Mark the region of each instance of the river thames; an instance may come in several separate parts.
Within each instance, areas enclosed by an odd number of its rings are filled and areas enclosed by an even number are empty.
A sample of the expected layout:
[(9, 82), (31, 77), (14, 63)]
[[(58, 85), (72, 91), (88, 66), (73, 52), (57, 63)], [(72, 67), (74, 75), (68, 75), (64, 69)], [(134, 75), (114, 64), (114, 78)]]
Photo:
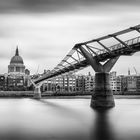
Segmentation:
[(56, 99), (47, 99), (47, 98), (39, 100), (35, 100), (30, 98), (0, 98), (0, 140), (140, 140), (140, 99), (132, 98), (134, 99), (120, 98), (115, 99), (116, 106), (113, 108), (106, 111), (100, 110), (95, 110), (90, 107), (90, 96), (84, 98), (82, 97), (76, 98), (70, 97), (72, 98), (67, 97), (59, 99), (55, 98)]

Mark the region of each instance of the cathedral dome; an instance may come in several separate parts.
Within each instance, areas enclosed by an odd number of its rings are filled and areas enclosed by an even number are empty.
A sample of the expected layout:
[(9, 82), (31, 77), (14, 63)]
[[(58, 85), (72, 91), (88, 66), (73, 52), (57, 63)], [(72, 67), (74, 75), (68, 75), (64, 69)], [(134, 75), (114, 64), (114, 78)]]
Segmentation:
[(15, 56), (12, 57), (10, 63), (11, 64), (24, 64), (23, 60), (21, 56), (19, 56), (19, 52), (17, 47), (16, 51)]
[(10, 64), (16, 64), (14, 63), (19, 64), (23, 64), (23, 60), (21, 56), (13, 56), (10, 62)]

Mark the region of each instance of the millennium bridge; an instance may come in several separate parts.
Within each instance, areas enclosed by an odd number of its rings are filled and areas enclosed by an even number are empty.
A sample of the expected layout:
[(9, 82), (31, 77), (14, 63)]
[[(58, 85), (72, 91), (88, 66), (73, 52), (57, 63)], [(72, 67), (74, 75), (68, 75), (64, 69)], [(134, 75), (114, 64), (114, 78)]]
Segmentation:
[[(91, 66), (95, 72), (95, 87), (92, 95), (91, 102), (91, 107), (96, 108), (109, 108), (115, 106), (114, 98), (112, 92), (110, 88), (109, 79), (109, 73), (110, 71), (121, 55), (127, 55), (131, 56), (132, 55), (136, 52), (140, 51), (140, 35), (139, 37), (140, 29), (140, 25), (136, 25), (138, 26), (131, 27), (127, 29), (111, 34), (98, 38), (94, 39), (84, 42), (75, 44), (73, 48), (70, 51), (64, 58), (55, 68), (49, 72), (51, 73), (46, 74), (32, 82), (35, 86), (34, 97), (40, 100), (41, 96), (40, 87), (36, 86), (43, 81), (56, 76), (70, 72), (76, 72), (86, 67)], [(104, 41), (108, 40), (108, 41), (113, 39), (116, 42), (112, 45), (105, 45)], [(124, 40), (123, 36), (127, 36)], [(135, 38), (131, 37), (135, 35), (136, 36)], [(127, 37), (132, 38), (130, 39), (126, 39)]]

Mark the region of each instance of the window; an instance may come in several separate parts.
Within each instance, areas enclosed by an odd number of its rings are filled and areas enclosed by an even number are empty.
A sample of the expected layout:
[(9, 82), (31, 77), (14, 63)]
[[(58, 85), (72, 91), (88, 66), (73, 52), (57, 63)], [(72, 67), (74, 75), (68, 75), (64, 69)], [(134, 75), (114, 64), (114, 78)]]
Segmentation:
[(11, 67), (10, 70), (12, 72), (14, 72), (14, 67)]
[(16, 67), (16, 72), (20, 72), (20, 67)]

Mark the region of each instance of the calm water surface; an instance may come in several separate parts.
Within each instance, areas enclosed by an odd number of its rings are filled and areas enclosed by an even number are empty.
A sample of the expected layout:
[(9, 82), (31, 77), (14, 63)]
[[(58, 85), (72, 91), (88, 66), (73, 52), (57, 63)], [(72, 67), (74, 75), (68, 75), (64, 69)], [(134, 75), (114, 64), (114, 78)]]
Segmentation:
[(90, 99), (46, 99), (41, 99), (40, 101), (32, 99), (25, 98), (21, 99), (10, 99), (0, 98), (0, 140), (140, 140), (140, 99), (115, 99), (116, 107), (107, 111), (99, 110), (93, 110), (90, 106)]

